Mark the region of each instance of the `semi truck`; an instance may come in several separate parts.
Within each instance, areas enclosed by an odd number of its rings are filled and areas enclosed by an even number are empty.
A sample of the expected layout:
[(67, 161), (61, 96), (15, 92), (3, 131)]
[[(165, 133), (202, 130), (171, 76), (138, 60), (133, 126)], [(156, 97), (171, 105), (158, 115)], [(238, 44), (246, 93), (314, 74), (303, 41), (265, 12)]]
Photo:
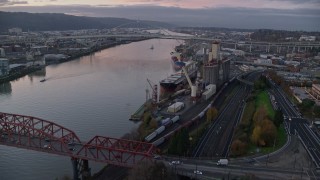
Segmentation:
[(222, 166), (227, 166), (228, 164), (228, 159), (220, 159), (217, 163), (217, 165)]

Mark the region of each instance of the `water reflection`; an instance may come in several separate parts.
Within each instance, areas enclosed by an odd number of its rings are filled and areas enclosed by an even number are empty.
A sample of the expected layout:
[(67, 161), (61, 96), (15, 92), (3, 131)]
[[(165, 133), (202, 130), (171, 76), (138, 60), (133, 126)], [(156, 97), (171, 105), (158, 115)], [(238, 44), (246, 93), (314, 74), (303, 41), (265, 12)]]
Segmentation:
[(46, 68), (42, 68), (42, 69), (28, 75), (28, 76), (33, 77), (42, 77), (46, 76)]
[[(4, 86), (7, 93), (10, 89), (11, 95), (2, 95), (2, 88), (0, 94), (0, 111), (33, 116), (54, 122), (74, 131), (82, 141), (87, 141), (96, 135), (119, 138), (137, 126), (137, 125), (128, 120), (132, 113), (136, 111), (145, 100), (145, 89), (148, 85), (146, 80), (147, 78), (156, 83), (172, 72), (170, 53), (174, 47), (179, 44), (174, 40), (157, 40), (149, 40), (118, 46), (97, 52), (92, 55), (83, 57), (75, 60), (59, 64), (46, 66), (46, 71), (43, 70), (21, 78), (3, 86)], [(72, 170), (69, 158), (52, 155), (10, 147), (1, 146), (0, 150), (1, 162), (0, 160), (1, 173), (0, 180), (5, 179), (22, 179), (26, 180), (41, 179), (54, 179), (57, 177), (61, 177), (65, 174), (72, 175)], [(89, 163), (93, 173), (97, 172), (101, 168), (101, 164), (91, 162)], [(154, 45), (154, 49), (150, 50), (150, 45)], [(30, 84), (30, 76), (34, 80)], [(39, 82), (45, 77), (45, 82)]]
[(12, 89), (11, 84), (10, 82), (5, 82), (7, 83), (1, 83), (0, 86), (0, 94), (11, 94), (12, 93)]

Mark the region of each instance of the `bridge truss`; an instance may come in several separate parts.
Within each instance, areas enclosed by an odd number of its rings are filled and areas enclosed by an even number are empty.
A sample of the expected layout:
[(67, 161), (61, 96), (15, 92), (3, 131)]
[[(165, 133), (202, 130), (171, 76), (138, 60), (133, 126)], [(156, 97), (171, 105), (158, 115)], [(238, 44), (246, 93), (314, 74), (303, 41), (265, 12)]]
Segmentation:
[[(74, 168), (74, 179), (77, 179), (79, 172), (86, 172), (86, 174), (91, 174), (88, 171), (88, 160), (110, 164), (125, 167), (132, 167), (142, 161), (152, 161), (156, 148), (153, 144), (136, 141), (99, 136), (96, 136), (87, 142), (80, 141), (79, 137), (71, 130), (52, 122), (34, 117), (0, 112), (0, 145), (4, 145), (43, 152), (71, 157)], [(79, 164), (84, 164), (84, 167), (79, 169)]]

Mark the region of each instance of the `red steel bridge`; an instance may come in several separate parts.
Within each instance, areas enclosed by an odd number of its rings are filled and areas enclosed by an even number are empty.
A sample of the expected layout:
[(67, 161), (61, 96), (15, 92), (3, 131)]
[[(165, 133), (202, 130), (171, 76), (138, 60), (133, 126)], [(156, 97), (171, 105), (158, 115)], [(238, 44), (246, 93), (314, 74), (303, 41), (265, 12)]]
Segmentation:
[(142, 161), (153, 161), (153, 155), (156, 151), (156, 147), (152, 144), (143, 142), (99, 136), (96, 136), (87, 142), (82, 142), (73, 131), (55, 123), (35, 117), (0, 112), (0, 145), (5, 145), (20, 148), (43, 152), (71, 157), (71, 160), (73, 165), (74, 179), (85, 178), (90, 176), (90, 169), (88, 164), (88, 160), (110, 164), (125, 167), (132, 167)]

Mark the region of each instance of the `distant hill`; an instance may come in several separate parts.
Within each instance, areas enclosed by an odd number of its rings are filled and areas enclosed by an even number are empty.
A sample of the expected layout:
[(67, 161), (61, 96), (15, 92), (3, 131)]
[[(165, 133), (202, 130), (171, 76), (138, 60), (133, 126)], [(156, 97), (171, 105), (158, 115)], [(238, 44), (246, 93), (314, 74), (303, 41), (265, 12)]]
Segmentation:
[(174, 26), (167, 23), (152, 21), (139, 21), (122, 18), (105, 17), (101, 18), (95, 17), (91, 17), (75, 16), (58, 13), (37, 13), (15, 12), (4, 12), (0, 11), (0, 32), (8, 32), (8, 29), (16, 27), (22, 28), (23, 31), (39, 31), (62, 30), (68, 30), (91, 29), (111, 28), (120, 27), (137, 27), (144, 28), (161, 27), (165, 28), (172, 27)]

